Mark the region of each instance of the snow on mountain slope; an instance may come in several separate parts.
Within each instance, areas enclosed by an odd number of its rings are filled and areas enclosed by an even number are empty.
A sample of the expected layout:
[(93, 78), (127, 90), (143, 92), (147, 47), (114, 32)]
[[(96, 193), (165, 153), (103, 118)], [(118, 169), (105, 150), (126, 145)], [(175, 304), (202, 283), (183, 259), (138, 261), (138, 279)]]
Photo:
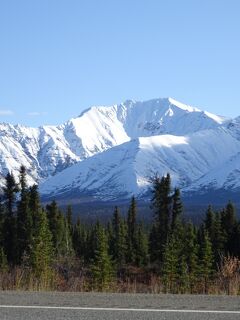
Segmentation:
[(237, 118), (226, 121), (223, 126), (237, 139), (240, 140), (240, 116), (238, 117)]
[(201, 111), (199, 109), (188, 106), (169, 98), (170, 99), (157, 99), (144, 102), (138, 102), (128, 101), (124, 104), (117, 106), (118, 110), (118, 119), (122, 122), (129, 137), (133, 138), (140, 137), (144, 137), (163, 134), (183, 135), (192, 133), (201, 130), (213, 128), (217, 127), (225, 121), (225, 118), (211, 114), (207, 112)]
[(163, 134), (184, 135), (206, 129), (216, 128), (224, 123), (225, 119), (183, 104), (169, 98), (170, 99), (158, 99), (142, 102), (127, 101), (123, 104), (106, 107), (93, 107), (85, 111), (78, 117), (58, 126), (45, 126), (37, 128), (30, 128), (18, 125), (0, 124), (0, 185), (2, 181), (1, 177), (11, 170), (16, 176), (21, 163), (27, 167), (29, 183), (40, 182), (49, 177), (54, 175), (75, 163), (102, 152), (115, 146), (131, 140), (132, 138), (147, 137)]
[(209, 190), (221, 190), (219, 189), (229, 190), (233, 191), (240, 188), (240, 151), (223, 163), (219, 164), (219, 165), (196, 181), (194, 183), (184, 190), (184, 192), (202, 192), (200, 193), (206, 192)]
[(157, 174), (162, 175), (168, 172), (172, 175), (173, 184), (182, 187), (188, 186), (218, 166), (222, 165), (239, 152), (240, 148), (240, 141), (236, 140), (225, 128), (218, 128), (216, 129), (205, 130), (184, 136), (163, 135), (159, 136), (145, 137), (137, 138), (87, 159), (82, 162), (78, 163), (49, 179), (42, 184), (40, 190), (43, 196), (52, 197), (60, 196), (67, 197), (71, 194), (79, 196), (82, 194), (92, 194), (97, 198), (108, 200), (112, 200), (122, 198), (127, 198), (134, 194), (140, 196), (147, 192), (150, 184), (150, 178)]

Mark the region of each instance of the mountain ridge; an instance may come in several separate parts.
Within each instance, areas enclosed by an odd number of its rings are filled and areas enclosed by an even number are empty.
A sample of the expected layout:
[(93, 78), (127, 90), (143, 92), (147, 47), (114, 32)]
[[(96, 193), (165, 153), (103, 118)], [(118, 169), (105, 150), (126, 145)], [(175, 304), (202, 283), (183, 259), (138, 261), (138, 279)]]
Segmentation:
[[(232, 120), (225, 117), (219, 116), (182, 103), (170, 98), (159, 98), (146, 101), (128, 100), (122, 103), (109, 106), (94, 106), (85, 110), (77, 117), (56, 126), (42, 126), (35, 128), (20, 125), (0, 124), (0, 184), (3, 184), (3, 176), (9, 171), (13, 172), (16, 176), (20, 165), (25, 165), (28, 173), (28, 183), (42, 183), (41, 190), (46, 193), (46, 184), (51, 185), (59, 174), (65, 182), (63, 176), (75, 168), (88, 168), (91, 163), (93, 172), (99, 166), (94, 161), (100, 162), (104, 159), (101, 167), (109, 177), (108, 182), (103, 182), (104, 188), (104, 195), (98, 192), (101, 185), (94, 189), (94, 181), (90, 178), (92, 173), (88, 171), (88, 179), (92, 182), (92, 186), (86, 185), (84, 190), (78, 189), (79, 194), (86, 191), (96, 193), (97, 197), (111, 199), (105, 195), (112, 194), (112, 198), (116, 198), (118, 192), (128, 198), (133, 193), (143, 195), (149, 186), (147, 166), (155, 173), (164, 174), (168, 171), (172, 173), (174, 181), (184, 181), (181, 185), (187, 191), (190, 185), (214, 169), (214, 166), (221, 165), (222, 161), (215, 162), (214, 157), (214, 151), (221, 158), (221, 143), (229, 144), (228, 152), (223, 156), (226, 163), (239, 150), (240, 132), (240, 117)], [(205, 147), (211, 159), (211, 163), (205, 164), (207, 170), (203, 170), (204, 149)], [(127, 157), (123, 158), (123, 150), (129, 153), (129, 167), (120, 169)], [(114, 183), (113, 167), (118, 167), (120, 184)], [(121, 160), (114, 158), (117, 152)], [(108, 167), (107, 163), (112, 163), (112, 168)], [(187, 173), (190, 167), (192, 174)], [(112, 159), (107, 159), (108, 153)], [(58, 188), (59, 194), (62, 191)], [(116, 163), (111, 160), (115, 159)]]

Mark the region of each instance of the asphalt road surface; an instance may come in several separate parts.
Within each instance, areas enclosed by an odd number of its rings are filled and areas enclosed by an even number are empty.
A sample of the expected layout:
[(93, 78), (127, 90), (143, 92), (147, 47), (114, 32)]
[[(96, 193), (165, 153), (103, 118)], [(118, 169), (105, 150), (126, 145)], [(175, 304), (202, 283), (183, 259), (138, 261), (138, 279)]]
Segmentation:
[(84, 320), (125, 320), (129, 319), (138, 320), (220, 320), (224, 319), (229, 320), (240, 320), (240, 297), (219, 296), (169, 295), (129, 294), (112, 294), (90, 293), (49, 293), (5, 291), (0, 292), (0, 320), (46, 320), (73, 320), (77, 319)]

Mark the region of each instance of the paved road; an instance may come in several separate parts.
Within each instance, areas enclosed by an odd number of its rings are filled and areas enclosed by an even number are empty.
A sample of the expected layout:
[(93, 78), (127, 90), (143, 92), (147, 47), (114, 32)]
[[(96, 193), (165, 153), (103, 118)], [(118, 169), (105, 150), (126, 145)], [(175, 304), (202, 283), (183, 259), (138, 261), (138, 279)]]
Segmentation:
[(0, 319), (3, 320), (65, 320), (73, 320), (77, 319), (86, 320), (154, 320), (231, 320), (240, 319), (240, 297), (208, 296), (172, 295), (116, 294), (76, 293), (47, 293), (25, 292), (6, 292), (0, 292)]

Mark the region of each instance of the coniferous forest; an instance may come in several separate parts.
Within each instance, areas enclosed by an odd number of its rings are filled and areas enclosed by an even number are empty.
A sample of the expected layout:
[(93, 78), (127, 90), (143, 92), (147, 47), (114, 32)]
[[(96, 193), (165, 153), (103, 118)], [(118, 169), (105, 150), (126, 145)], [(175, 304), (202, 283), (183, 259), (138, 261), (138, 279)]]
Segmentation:
[(114, 207), (112, 216), (106, 224), (97, 221), (93, 224), (82, 223), (80, 218), (73, 219), (71, 205), (63, 212), (55, 201), (43, 207), (40, 201), (40, 196), (36, 185), (29, 187), (26, 181), (26, 169), (22, 166), (19, 173), (18, 184), (11, 173), (6, 174), (0, 207), (0, 289), (83, 291), (143, 292), (156, 293), (240, 294), (240, 222), (236, 215), (234, 205), (230, 202), (217, 213), (210, 205), (206, 210), (205, 217), (200, 225), (195, 225), (184, 217), (184, 210), (179, 189), (172, 189), (170, 175), (163, 177), (155, 177), (152, 182), (152, 198), (149, 204), (153, 215), (151, 224), (141, 222), (138, 218), (137, 200), (133, 197), (130, 202), (127, 214), (123, 215), (118, 207)]

